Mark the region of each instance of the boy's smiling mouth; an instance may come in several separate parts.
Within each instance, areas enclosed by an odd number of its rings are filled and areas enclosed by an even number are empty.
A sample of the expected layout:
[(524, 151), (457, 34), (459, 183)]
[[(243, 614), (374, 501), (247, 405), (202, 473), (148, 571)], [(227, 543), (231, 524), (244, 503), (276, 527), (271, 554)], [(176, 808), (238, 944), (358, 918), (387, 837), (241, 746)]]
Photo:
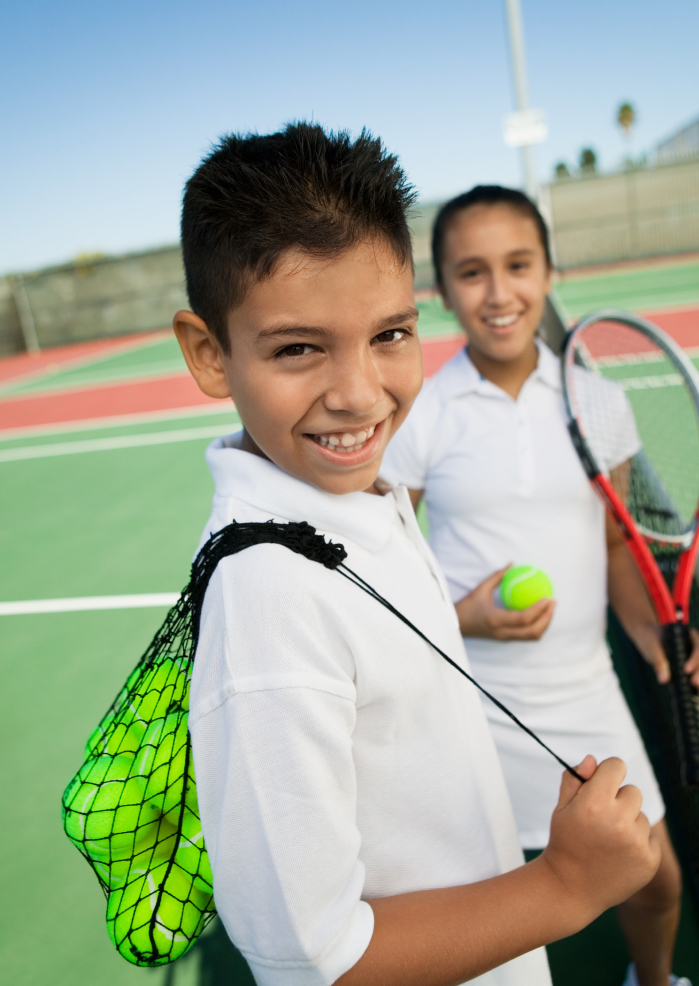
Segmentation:
[(350, 456), (365, 450), (371, 455), (374, 451), (374, 446), (379, 444), (379, 434), (384, 421), (350, 430), (346, 429), (331, 432), (315, 433), (306, 433), (306, 437), (320, 450), (326, 455), (342, 457)]

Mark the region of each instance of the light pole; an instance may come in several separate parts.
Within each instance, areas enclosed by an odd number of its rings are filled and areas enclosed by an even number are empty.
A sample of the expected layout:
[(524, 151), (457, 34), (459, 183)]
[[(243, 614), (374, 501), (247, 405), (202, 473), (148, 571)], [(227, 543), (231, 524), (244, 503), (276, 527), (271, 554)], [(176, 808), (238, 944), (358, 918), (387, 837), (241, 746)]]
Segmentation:
[(528, 195), (535, 201), (538, 195), (538, 186), (535, 170), (532, 145), (545, 139), (547, 132), (545, 117), (541, 111), (529, 110), (522, 20), (519, 0), (505, 0), (508, 24), (513, 79), (517, 109), (517, 114), (510, 114), (505, 121), (505, 140), (509, 146), (520, 146), (525, 188)]

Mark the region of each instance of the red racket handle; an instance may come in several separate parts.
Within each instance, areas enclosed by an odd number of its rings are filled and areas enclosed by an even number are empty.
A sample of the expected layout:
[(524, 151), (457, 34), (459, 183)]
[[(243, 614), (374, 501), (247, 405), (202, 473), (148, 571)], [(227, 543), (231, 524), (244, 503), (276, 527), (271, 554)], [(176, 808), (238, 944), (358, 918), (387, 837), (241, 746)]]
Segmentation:
[(662, 643), (670, 666), (671, 678), (670, 686), (675, 710), (675, 717), (683, 778), (683, 783), (688, 786), (699, 786), (699, 712), (696, 701), (697, 693), (683, 668), (692, 651), (692, 643), (687, 625), (681, 622), (665, 624), (662, 628)]

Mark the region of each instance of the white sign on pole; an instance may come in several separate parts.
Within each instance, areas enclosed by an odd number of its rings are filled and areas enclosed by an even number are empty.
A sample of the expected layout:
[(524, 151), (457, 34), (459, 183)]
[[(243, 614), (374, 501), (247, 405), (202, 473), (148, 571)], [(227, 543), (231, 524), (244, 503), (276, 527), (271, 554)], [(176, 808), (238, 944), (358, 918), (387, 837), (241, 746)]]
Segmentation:
[(523, 111), (513, 112), (505, 115), (503, 119), (503, 135), (505, 143), (511, 147), (517, 147), (535, 144), (543, 142), (548, 137), (548, 127), (546, 114), (543, 110), (533, 109), (528, 109)]

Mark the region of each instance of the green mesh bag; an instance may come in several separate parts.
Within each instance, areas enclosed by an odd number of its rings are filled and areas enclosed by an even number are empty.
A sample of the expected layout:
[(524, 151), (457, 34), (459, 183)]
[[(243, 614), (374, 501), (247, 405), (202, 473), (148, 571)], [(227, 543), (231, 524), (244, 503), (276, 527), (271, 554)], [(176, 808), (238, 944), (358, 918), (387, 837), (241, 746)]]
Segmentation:
[(208, 540), (193, 564), (190, 581), (96, 730), (87, 741), (85, 761), (66, 789), (61, 803), (66, 834), (91, 865), (107, 898), (107, 930), (121, 956), (138, 966), (156, 966), (176, 960), (190, 948), (215, 914), (212, 875), (201, 829), (188, 724), (189, 686), (198, 637), (201, 608), (208, 583), (220, 559), (258, 543), (277, 543), (333, 569), (347, 556), (341, 545), (329, 544), (307, 524), (231, 524)]

